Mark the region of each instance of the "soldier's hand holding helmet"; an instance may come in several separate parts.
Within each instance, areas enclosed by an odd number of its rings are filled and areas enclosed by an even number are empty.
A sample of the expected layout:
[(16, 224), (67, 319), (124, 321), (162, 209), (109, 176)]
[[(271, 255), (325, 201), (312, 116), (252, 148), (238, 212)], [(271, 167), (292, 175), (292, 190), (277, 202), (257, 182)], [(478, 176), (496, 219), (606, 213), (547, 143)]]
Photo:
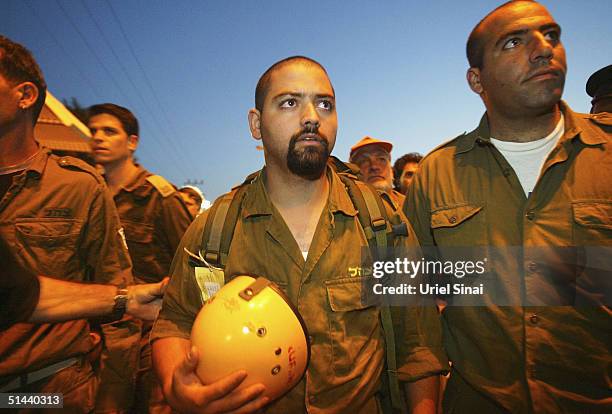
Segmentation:
[(176, 368), (172, 376), (171, 390), (164, 390), (167, 400), (175, 410), (184, 413), (228, 413), (243, 414), (256, 412), (269, 402), (269, 398), (261, 396), (265, 391), (265, 386), (261, 384), (254, 384), (247, 387), (238, 389), (247, 376), (246, 371), (242, 370), (234, 372), (212, 383), (204, 385), (196, 374), (199, 358), (198, 348), (192, 346), (181, 363)]

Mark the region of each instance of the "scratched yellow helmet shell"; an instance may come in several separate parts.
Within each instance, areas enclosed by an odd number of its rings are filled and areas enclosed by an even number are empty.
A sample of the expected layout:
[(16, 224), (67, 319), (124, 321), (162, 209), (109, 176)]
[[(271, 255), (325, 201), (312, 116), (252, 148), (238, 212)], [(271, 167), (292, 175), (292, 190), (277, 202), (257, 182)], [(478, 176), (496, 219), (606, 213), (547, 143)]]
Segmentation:
[(249, 374), (239, 389), (258, 383), (264, 384), (266, 388), (264, 395), (273, 400), (284, 394), (299, 382), (306, 369), (310, 355), (307, 330), (301, 316), (278, 286), (263, 277), (238, 276), (224, 286), (210, 299), (204, 304), (197, 317), (192, 328), (191, 341), (199, 350), (200, 358), (196, 373), (204, 384), (209, 384), (239, 369), (244, 369)]

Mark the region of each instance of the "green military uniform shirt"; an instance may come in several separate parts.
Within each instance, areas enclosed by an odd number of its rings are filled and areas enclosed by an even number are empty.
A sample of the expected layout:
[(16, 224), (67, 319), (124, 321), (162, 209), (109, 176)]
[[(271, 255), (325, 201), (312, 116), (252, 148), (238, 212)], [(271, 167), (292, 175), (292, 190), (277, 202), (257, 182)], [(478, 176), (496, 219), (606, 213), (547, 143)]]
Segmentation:
[(147, 179), (153, 175), (139, 165), (138, 172), (134, 178), (114, 195), (114, 200), (124, 231), (133, 265), (133, 273), (136, 280), (142, 283), (158, 282), (168, 275), (172, 259), (181, 238), (192, 220), (191, 216), (179, 194), (172, 185), (164, 180), (162, 184), (166, 186), (158, 189)]
[[(182, 236), (192, 220), (191, 216), (175, 187), (160, 176), (155, 176), (137, 164), (138, 173), (114, 195), (113, 199), (122, 224), (133, 267), (134, 280), (138, 283), (147, 283), (158, 282), (169, 275), (171, 261)], [(151, 366), (149, 339), (151, 322), (144, 322), (141, 332), (134, 331), (131, 338), (124, 340), (117, 344), (120, 351), (103, 359), (100, 375), (101, 381), (96, 404), (96, 411), (103, 412), (117, 410), (147, 410), (141, 407), (150, 404), (157, 407), (163, 404), (162, 390), (157, 385)], [(119, 376), (115, 367), (119, 365), (123, 367)], [(110, 367), (105, 365), (108, 360)]]
[[(422, 246), (455, 247), (475, 246), (510, 249), (520, 247), (516, 255), (507, 254), (490, 265), (494, 276), (504, 289), (496, 299), (512, 302), (524, 294), (531, 302), (546, 298), (541, 295), (558, 294), (558, 285), (540, 283), (566, 277), (579, 283), (587, 280), (594, 266), (584, 271), (580, 256), (583, 247), (608, 249), (608, 256), (596, 252), (591, 258), (602, 263), (609, 279), (612, 238), (612, 161), (610, 128), (588, 115), (574, 113), (561, 101), (565, 122), (565, 132), (547, 159), (533, 192), (527, 198), (514, 171), (502, 155), (491, 143), (486, 114), (477, 129), (453, 140), (430, 153), (422, 162), (407, 195), (404, 210), (412, 223)], [(500, 306), (492, 302), (486, 307), (446, 307), (443, 313), (445, 347), (453, 367), (445, 401), (447, 411), (479, 410), (485, 412), (587, 413), (612, 412), (612, 366), (610, 332), (612, 320), (608, 306)], [(533, 258), (545, 246), (554, 257), (544, 263)]]
[[(11, 249), (11, 253), (22, 267), (33, 273), (71, 281), (92, 281), (105, 284), (125, 285), (132, 282), (131, 263), (120, 232), (120, 223), (108, 189), (93, 167), (76, 158), (52, 156), (48, 149), (42, 148), (32, 163), (26, 170), (14, 177), (12, 185), (0, 202), (0, 233)], [(88, 322), (83, 319), (53, 324), (17, 324), (0, 334), (0, 384), (17, 374), (31, 372), (74, 356), (86, 354), (92, 347)], [(119, 338), (123, 338), (130, 329), (127, 321), (118, 321), (105, 327), (105, 332)]]
[[(246, 190), (225, 269), (225, 279), (242, 274), (261, 275), (273, 281), (283, 289), (304, 319), (310, 335), (311, 359), (305, 376), (295, 388), (268, 408), (268, 413), (348, 413), (374, 413), (380, 410), (375, 395), (379, 390), (385, 357), (385, 348), (378, 308), (361, 305), (362, 277), (350, 275), (349, 268), (361, 266), (362, 250), (369, 251), (366, 237), (359, 223), (356, 210), (344, 186), (335, 172), (328, 168), (327, 175), (331, 185), (328, 202), (322, 213), (306, 261), (284, 221), (269, 199), (264, 186), (265, 172)], [(187, 231), (173, 262), (171, 283), (166, 293), (162, 310), (153, 330), (152, 340), (165, 337), (189, 338), (192, 325), (202, 303), (193, 268), (189, 265), (183, 247), (194, 253), (199, 251), (207, 213), (202, 213)], [(439, 373), (445, 369), (445, 357), (441, 351), (439, 323), (435, 308), (404, 308), (406, 315), (403, 333), (397, 343), (399, 380), (410, 381)], [(411, 230), (402, 243), (417, 245)]]

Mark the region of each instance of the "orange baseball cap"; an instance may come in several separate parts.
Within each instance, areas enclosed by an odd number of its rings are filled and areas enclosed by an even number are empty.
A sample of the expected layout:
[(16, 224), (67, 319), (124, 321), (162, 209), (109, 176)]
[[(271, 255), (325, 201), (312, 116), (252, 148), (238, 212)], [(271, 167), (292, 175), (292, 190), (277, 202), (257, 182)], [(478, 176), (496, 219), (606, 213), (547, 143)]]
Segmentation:
[(392, 143), (376, 139), (369, 136), (364, 136), (361, 140), (351, 147), (350, 152), (349, 160), (352, 161), (353, 157), (357, 151), (364, 147), (371, 145), (375, 145), (381, 147), (390, 154), (393, 147)]

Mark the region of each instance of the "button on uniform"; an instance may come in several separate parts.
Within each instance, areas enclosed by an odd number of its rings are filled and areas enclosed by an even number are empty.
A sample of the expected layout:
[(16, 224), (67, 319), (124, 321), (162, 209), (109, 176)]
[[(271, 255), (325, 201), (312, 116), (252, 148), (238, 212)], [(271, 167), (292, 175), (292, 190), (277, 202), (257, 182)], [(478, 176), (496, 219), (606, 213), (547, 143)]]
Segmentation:
[(539, 322), (539, 316), (535, 314), (532, 314), (529, 319), (531, 323), (535, 325), (536, 324)]
[(533, 221), (535, 217), (535, 212), (531, 210), (526, 213), (526, 218), (531, 221)]

